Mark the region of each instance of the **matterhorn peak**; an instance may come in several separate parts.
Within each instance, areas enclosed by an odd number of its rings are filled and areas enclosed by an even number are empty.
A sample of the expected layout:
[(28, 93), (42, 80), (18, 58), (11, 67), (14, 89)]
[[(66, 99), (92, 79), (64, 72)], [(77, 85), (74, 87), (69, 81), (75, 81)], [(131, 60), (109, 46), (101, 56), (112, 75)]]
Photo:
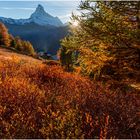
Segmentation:
[(52, 16), (50, 15), (49, 14), (45, 12), (44, 7), (40, 4), (38, 4), (37, 9), (36, 7), (35, 13), (38, 13), (43, 14), (48, 16)]
[(58, 17), (54, 17), (49, 14), (45, 11), (43, 6), (40, 4), (39, 3), (36, 9), (31, 15), (29, 19), (18, 19), (2, 18), (1, 16), (0, 20), (4, 21), (4, 22), (12, 24), (16, 24), (23, 25), (27, 23), (30, 24), (28, 23), (33, 23), (44, 26), (48, 25), (59, 26), (63, 26), (63, 24), (59, 18)]
[(44, 10), (44, 7), (40, 4), (39, 3), (36, 9), (40, 10)]
[(46, 17), (52, 17), (52, 16), (45, 12), (44, 7), (43, 6), (39, 4), (36, 9), (35, 11), (31, 16), (31, 18), (35, 18)]

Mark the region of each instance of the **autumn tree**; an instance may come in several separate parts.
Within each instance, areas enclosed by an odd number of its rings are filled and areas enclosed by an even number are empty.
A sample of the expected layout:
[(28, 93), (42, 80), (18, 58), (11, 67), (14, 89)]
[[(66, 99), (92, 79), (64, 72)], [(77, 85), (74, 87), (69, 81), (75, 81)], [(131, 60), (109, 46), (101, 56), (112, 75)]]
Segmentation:
[(19, 51), (23, 51), (24, 47), (23, 49), (23, 44), (21, 39), (19, 38), (21, 37), (15, 37), (15, 45), (16, 43), (15, 48)]
[(22, 52), (26, 54), (33, 55), (34, 55), (35, 52), (33, 47), (31, 43), (28, 41), (24, 41), (19, 38), (21, 37), (15, 37), (15, 38), (12, 43), (16, 46), (15, 47), (17, 50)]
[(15, 48), (16, 47), (16, 43), (15, 39), (11, 34), (10, 36), (10, 46), (11, 48)]
[(34, 49), (32, 45), (29, 41), (23, 41), (22, 43), (25, 54), (26, 53), (30, 55), (34, 55), (35, 51), (34, 53)]
[(8, 47), (10, 44), (10, 40), (9, 36), (8, 31), (4, 24), (0, 23), (0, 45), (3, 45)]
[[(74, 50), (78, 51), (78, 61), (82, 69), (84, 74), (91, 76), (98, 77), (102, 75), (102, 74), (106, 74), (113, 75), (118, 72), (120, 66), (120, 70), (122, 70), (125, 68), (131, 67), (138, 66), (137, 60), (136, 60), (139, 53), (139, 46), (140, 42), (139, 37), (139, 1), (131, 2), (132, 1), (126, 2), (118, 1), (94, 2), (90, 0), (86, 0), (80, 4), (81, 16), (73, 16), (73, 20), (79, 23), (79, 27), (72, 27), (72, 34), (67, 41), (65, 40), (62, 41), (63, 45), (69, 50)], [(69, 45), (72, 39), (73, 44)]]

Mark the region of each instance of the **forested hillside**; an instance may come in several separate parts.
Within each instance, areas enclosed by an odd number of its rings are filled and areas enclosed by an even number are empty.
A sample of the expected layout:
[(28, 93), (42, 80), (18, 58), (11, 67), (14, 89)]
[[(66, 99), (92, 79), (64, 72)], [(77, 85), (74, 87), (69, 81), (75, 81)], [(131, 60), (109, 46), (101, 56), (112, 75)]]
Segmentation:
[(49, 25), (45, 26), (41, 26), (33, 23), (27, 24), (20, 26), (22, 25), (11, 24), (5, 23), (6, 27), (8, 28), (10, 33), (14, 36), (20, 36), (22, 39), (27, 40), (31, 42), (33, 46), (35, 51), (38, 52), (42, 51), (44, 52), (48, 52), (49, 54), (56, 55), (57, 52), (60, 47), (60, 40), (65, 37), (68, 33), (68, 27), (66, 26), (60, 27), (56, 27)]
[(16, 50), (16, 51), (30, 55), (34, 55), (35, 54), (34, 49), (32, 45), (29, 41), (24, 41), (19, 38), (21, 37), (13, 37), (13, 36), (9, 34), (7, 29), (3, 23), (0, 23), (0, 47), (7, 47), (5, 48)]

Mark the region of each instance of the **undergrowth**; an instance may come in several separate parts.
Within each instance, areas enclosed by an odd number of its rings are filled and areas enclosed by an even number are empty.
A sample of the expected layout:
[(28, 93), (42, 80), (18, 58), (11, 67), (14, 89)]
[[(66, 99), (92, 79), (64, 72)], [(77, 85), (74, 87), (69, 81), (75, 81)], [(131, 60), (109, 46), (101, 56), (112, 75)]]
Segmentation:
[(139, 97), (137, 92), (132, 90), (122, 90), (118, 87), (112, 90), (109, 83), (93, 82), (88, 79), (69, 73), (64, 72), (60, 66), (49, 66), (45, 64), (31, 64), (27, 63), (20, 59), (15, 57), (11, 60), (4, 60), (0, 62), (0, 138), (41, 138), (86, 138), (103, 138), (101, 139), (110, 138), (140, 138), (139, 133), (140, 129), (139, 124)]

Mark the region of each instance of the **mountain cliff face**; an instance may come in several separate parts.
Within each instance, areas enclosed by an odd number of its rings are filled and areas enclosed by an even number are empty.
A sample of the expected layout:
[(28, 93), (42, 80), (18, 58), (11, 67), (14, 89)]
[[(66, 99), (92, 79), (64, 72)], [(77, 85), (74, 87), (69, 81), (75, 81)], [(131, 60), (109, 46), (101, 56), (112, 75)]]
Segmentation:
[(68, 33), (68, 26), (64, 25), (60, 20), (58, 17), (54, 17), (45, 12), (44, 8), (40, 5), (39, 4), (35, 11), (30, 17), (29, 19), (19, 19), (3, 18), (1, 16), (0, 21), (1, 22), (2, 22), (5, 24), (9, 31), (9, 33), (13, 35), (13, 36), (17, 36), (21, 37), (21, 39), (27, 40), (31, 42), (34, 48), (37, 52), (42, 51), (47, 52), (53, 55), (55, 55), (60, 47), (60, 40), (65, 37)]
[(63, 24), (58, 17), (54, 17), (45, 12), (44, 8), (40, 5), (39, 4), (35, 12), (31, 15), (30, 20), (35, 23), (39, 25), (48, 25), (59, 26), (63, 26)]
[(49, 25), (55, 26), (60, 27), (58, 26), (63, 26), (63, 24), (59, 18), (58, 17), (54, 17), (47, 13), (45, 11), (42, 5), (39, 4), (34, 13), (31, 13), (33, 14), (29, 17), (31, 18), (25, 19), (14, 19), (10, 18), (0, 17), (0, 20), (5, 23), (10, 24), (22, 25), (31, 23), (35, 23), (35, 24), (44, 26)]

